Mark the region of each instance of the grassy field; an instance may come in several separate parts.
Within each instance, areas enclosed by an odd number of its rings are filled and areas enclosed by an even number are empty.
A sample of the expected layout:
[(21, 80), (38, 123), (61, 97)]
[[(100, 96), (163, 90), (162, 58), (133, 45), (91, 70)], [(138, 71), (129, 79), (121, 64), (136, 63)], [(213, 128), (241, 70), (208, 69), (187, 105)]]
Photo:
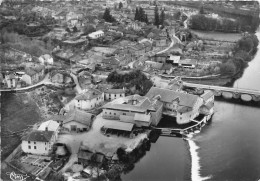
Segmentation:
[(195, 30), (191, 30), (192, 33), (196, 34), (199, 38), (204, 39), (212, 40), (225, 41), (235, 42), (239, 40), (242, 36), (241, 34), (237, 33), (227, 33), (215, 32), (203, 31)]
[(13, 136), (9, 136), (9, 134), (15, 132), (20, 131), (27, 128), (31, 128), (34, 124), (41, 121), (42, 119), (40, 115), (39, 110), (36, 104), (29, 99), (26, 94), (18, 94), (6, 93), (2, 93), (1, 98), (1, 102), (2, 106), (1, 113), (2, 118), (1, 123), (1, 135), (5, 135), (6, 136), (2, 136), (1, 141), (2, 151), (1, 160), (4, 160), (21, 142), (21, 136), (19, 135)]

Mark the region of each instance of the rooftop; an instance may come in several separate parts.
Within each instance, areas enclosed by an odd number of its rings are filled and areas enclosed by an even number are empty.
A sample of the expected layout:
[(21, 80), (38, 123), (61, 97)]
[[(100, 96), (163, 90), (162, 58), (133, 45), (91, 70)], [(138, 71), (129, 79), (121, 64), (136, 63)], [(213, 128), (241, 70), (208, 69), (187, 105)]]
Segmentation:
[(123, 89), (108, 89), (104, 90), (105, 93), (109, 93), (112, 94), (110, 93), (115, 94), (125, 93), (125, 90)]
[(104, 126), (105, 128), (119, 130), (128, 131), (132, 131), (134, 124), (132, 123), (121, 122), (117, 121), (112, 121), (114, 122), (107, 122)]
[(193, 107), (197, 101), (199, 97), (200, 96), (185, 93), (181, 92), (176, 92), (172, 90), (168, 89), (159, 88), (155, 87), (152, 87), (146, 95), (150, 99), (158, 95), (160, 95), (161, 98), (159, 99), (163, 102), (172, 103), (173, 101), (178, 99), (179, 101), (179, 105), (182, 106)]
[(65, 124), (69, 122), (74, 121), (82, 124), (90, 126), (89, 125), (91, 124), (92, 120), (94, 117), (95, 116), (91, 114), (81, 110), (75, 109), (74, 110), (70, 110), (67, 114), (63, 115), (56, 116), (55, 120), (63, 121), (63, 124)]
[(27, 141), (32, 141), (45, 142), (49, 142), (51, 139), (54, 133), (53, 131), (42, 131), (36, 130), (38, 131), (33, 131), (28, 134), (22, 138), (22, 140)]
[(98, 90), (94, 89), (90, 89), (87, 91), (82, 93), (75, 97), (76, 100), (91, 100), (97, 97), (102, 94), (102, 92)]
[(55, 121), (51, 120), (47, 121), (46, 121), (42, 123), (38, 129), (40, 131), (45, 131), (47, 127), (48, 132), (49, 131), (57, 131), (58, 127), (59, 127), (59, 123)]

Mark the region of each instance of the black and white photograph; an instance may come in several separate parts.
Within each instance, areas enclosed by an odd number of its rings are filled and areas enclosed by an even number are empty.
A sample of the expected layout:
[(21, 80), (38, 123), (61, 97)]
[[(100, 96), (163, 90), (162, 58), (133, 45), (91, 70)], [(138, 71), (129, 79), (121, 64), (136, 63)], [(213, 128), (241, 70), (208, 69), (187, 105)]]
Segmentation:
[(202, 0), (39, 0), (0, 0), (0, 115), (1, 181), (260, 181), (260, 26), (260, 1)]

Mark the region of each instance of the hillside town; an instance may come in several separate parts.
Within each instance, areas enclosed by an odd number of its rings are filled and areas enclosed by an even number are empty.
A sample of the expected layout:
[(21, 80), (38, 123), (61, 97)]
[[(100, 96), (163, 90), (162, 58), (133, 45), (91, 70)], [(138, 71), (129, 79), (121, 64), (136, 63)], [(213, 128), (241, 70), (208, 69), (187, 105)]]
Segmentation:
[[(120, 180), (120, 174), (131, 171), (133, 166), (149, 149), (150, 141), (161, 135), (186, 139), (191, 134), (199, 132), (211, 119), (214, 112), (214, 99), (219, 92), (188, 86), (194, 84), (217, 85), (224, 86), (239, 77), (256, 51), (258, 40), (254, 34), (259, 24), (259, 6), (257, 2), (234, 3), (230, 1), (182, 3), (178, 1), (154, 0), (48, 0), (3, 0), (0, 6), (0, 26), (1, 70), (0, 75), (2, 107), (9, 106), (2, 114), (1, 129), (1, 147), (3, 168), (7, 173), (14, 169), (22, 175), (26, 175), (28, 180), (65, 180), (72, 181), (95, 180)], [(5, 180), (10, 176), (6, 175), (1, 179)], [(241, 18), (236, 18), (238, 13)]]

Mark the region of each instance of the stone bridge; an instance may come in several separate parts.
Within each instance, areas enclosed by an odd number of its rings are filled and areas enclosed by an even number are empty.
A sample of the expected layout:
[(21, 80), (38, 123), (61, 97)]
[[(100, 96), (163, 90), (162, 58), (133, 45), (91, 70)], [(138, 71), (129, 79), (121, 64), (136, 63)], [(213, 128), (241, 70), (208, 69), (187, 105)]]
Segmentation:
[(202, 94), (204, 90), (211, 90), (213, 91), (215, 96), (222, 96), (227, 99), (231, 99), (232, 98), (237, 99), (241, 99), (244, 101), (253, 101), (251, 100), (258, 102), (260, 101), (260, 90), (243, 89), (239, 88), (222, 87), (218, 86), (205, 85), (199, 84), (195, 84), (191, 83), (183, 82), (183, 84), (185, 87), (196, 88), (199, 94), (201, 92)]

